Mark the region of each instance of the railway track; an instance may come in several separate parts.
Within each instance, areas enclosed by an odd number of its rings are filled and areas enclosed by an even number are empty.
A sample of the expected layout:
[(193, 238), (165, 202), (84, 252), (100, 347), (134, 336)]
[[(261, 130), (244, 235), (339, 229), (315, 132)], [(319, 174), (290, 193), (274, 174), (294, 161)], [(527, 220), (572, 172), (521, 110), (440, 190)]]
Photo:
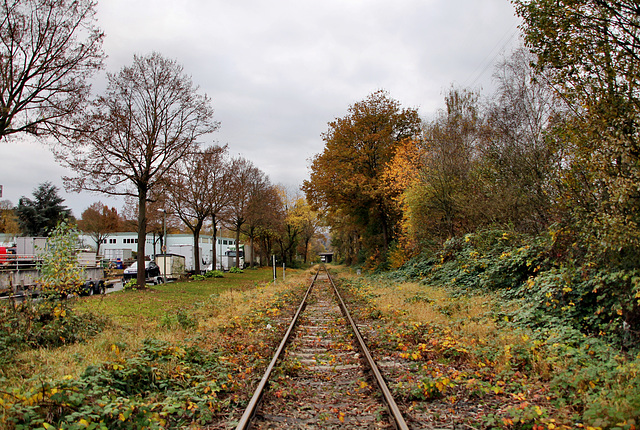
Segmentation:
[(346, 307), (325, 267), (317, 272), (275, 354), (237, 426), (238, 430), (250, 428), (260, 429), (297, 428), (335, 428), (408, 429), (406, 423)]

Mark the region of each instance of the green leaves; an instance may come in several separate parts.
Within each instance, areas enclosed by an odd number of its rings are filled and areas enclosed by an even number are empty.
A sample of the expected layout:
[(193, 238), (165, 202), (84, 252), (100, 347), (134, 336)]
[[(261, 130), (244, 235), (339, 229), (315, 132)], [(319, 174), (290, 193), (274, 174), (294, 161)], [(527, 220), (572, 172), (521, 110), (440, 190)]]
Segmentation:
[(638, 266), (640, 243), (640, 215), (637, 185), (640, 180), (640, 146), (639, 131), (640, 97), (637, 88), (640, 77), (640, 53), (638, 39), (639, 29), (637, 2), (633, 0), (617, 0), (606, 2), (594, 2), (586, 0), (515, 0), (517, 11), (524, 21), (523, 27), (527, 45), (537, 57), (537, 68), (559, 93), (570, 109), (549, 136), (564, 152), (560, 205), (559, 209), (571, 218), (569, 222), (580, 231), (582, 244), (594, 259), (599, 257), (620, 264)]
[(219, 360), (219, 355), (193, 346), (186, 348), (156, 339), (147, 339), (139, 352), (133, 356), (126, 358), (118, 353), (114, 361), (97, 366), (90, 366), (79, 379), (69, 377), (59, 381), (43, 382), (34, 390), (23, 394), (9, 402), (2, 403), (6, 413), (0, 422), (13, 424), (16, 428), (34, 428), (38, 424), (47, 428), (82, 429), (128, 429), (141, 428), (154, 429), (165, 428), (169, 422), (176, 427), (197, 422), (208, 422), (214, 412), (224, 406), (216, 396), (223, 390), (216, 380), (227, 380), (227, 371)]
[(79, 233), (75, 228), (66, 222), (60, 222), (52, 232), (48, 239), (45, 251), (41, 256), (42, 260), (40, 267), (40, 280), (43, 291), (65, 296), (70, 293), (77, 292), (77, 288), (82, 284), (84, 277), (76, 255), (79, 242)]

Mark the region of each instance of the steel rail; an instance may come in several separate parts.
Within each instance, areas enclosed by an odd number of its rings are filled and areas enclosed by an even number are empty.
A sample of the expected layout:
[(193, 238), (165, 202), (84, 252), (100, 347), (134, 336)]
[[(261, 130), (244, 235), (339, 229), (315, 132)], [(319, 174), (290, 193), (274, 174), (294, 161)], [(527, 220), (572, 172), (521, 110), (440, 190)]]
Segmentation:
[(243, 430), (248, 429), (263, 395), (264, 390), (267, 386), (269, 378), (292, 333), (299, 316), (305, 308), (307, 299), (320, 271), (319, 269), (315, 275), (302, 300), (291, 322), (289, 327), (272, 359), (255, 391), (236, 428), (236, 430)]
[(363, 339), (357, 326), (351, 316), (328, 271), (325, 266), (325, 270), (333, 288), (343, 313), (348, 320), (356, 336), (361, 353), (365, 356), (366, 361), (373, 374), (377, 384), (383, 394), (384, 400), (387, 406), (388, 411), (394, 422), (394, 426), (399, 430), (408, 430), (408, 427), (385, 381)]

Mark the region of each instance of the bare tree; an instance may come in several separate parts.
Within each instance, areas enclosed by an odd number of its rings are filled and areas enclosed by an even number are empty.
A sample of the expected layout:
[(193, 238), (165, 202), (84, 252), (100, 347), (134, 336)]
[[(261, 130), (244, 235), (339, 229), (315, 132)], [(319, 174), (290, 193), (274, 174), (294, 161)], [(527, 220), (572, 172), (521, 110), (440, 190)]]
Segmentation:
[(199, 152), (195, 152), (186, 156), (177, 163), (167, 181), (167, 201), (170, 208), (182, 221), (189, 229), (193, 235), (194, 247), (195, 273), (200, 273), (200, 257), (199, 241), (200, 233), (205, 222), (212, 212), (212, 197), (216, 195), (216, 184), (211, 178), (215, 176), (219, 166), (219, 162), (227, 147), (213, 146)]
[(561, 169), (561, 152), (552, 146), (547, 134), (558, 120), (565, 108), (542, 75), (537, 75), (531, 65), (535, 58), (522, 47), (498, 64), (493, 77), (498, 85), (497, 93), (487, 109), (487, 123), (480, 142), (482, 161), (481, 180), (485, 189), (484, 195), (490, 196), (490, 218), (492, 222), (511, 223), (518, 229), (538, 233), (546, 228), (550, 222), (553, 202), (558, 198), (557, 186)]
[(69, 130), (71, 117), (86, 103), (90, 89), (87, 79), (102, 66), (104, 55), (102, 51), (103, 32), (95, 25), (95, 0), (5, 0), (0, 3), (0, 139), (8, 135), (21, 132), (36, 134), (60, 134)]
[[(259, 250), (264, 260), (268, 265), (271, 261), (269, 257), (275, 253), (274, 248), (281, 233), (285, 217), (283, 197), (279, 186), (272, 185), (268, 187), (264, 197), (267, 209), (264, 214), (258, 226), (255, 230), (256, 236), (252, 243), (258, 243)], [(249, 225), (253, 222), (250, 221), (245, 229), (251, 241), (252, 237), (249, 232)]]
[(279, 246), (282, 261), (292, 265), (295, 251), (299, 242), (301, 229), (301, 204), (304, 200), (299, 194), (297, 190), (288, 189), (280, 185), (277, 190), (280, 197), (281, 206), (280, 211), (282, 216), (278, 225), (277, 232), (276, 241)]
[(243, 229), (244, 233), (249, 239), (249, 245), (250, 255), (247, 257), (251, 267), (255, 266), (255, 249), (256, 240), (263, 231), (269, 228), (276, 224), (282, 204), (281, 203), (278, 188), (272, 185), (267, 182), (259, 182), (253, 185), (256, 189), (251, 195), (248, 208), (246, 222)]
[(250, 161), (241, 157), (232, 160), (230, 167), (231, 171), (231, 194), (228, 217), (227, 219), (230, 229), (236, 233), (236, 266), (240, 266), (239, 259), (239, 248), (240, 234), (243, 227), (250, 217), (251, 203), (253, 197), (258, 193), (262, 192), (268, 183), (268, 177)]
[[(97, 99), (91, 112), (86, 115), (83, 122), (83, 133), (79, 133), (77, 141), (66, 141), (57, 151), (58, 159), (78, 173), (78, 177), (64, 178), (67, 187), (74, 191), (87, 190), (109, 194), (135, 196), (138, 200), (138, 268), (144, 268), (145, 242), (147, 223), (146, 205), (151, 191), (159, 186), (169, 170), (181, 159), (195, 150), (198, 138), (217, 129), (219, 123), (213, 122), (213, 111), (208, 97), (197, 93), (198, 89), (176, 61), (163, 58), (158, 52), (147, 56), (135, 56), (132, 67), (125, 67), (117, 74), (108, 74), (109, 83), (105, 94)], [(144, 270), (138, 270), (137, 282), (139, 287), (145, 286)]]
[(217, 229), (220, 222), (225, 216), (228, 211), (231, 199), (231, 168), (230, 163), (227, 158), (226, 145), (223, 151), (215, 152), (209, 160), (213, 168), (209, 171), (209, 182), (211, 185), (208, 196), (210, 208), (210, 214), (212, 222), (212, 267), (215, 271), (216, 265), (216, 259)]
[(477, 94), (469, 91), (452, 88), (445, 97), (446, 108), (438, 112), (436, 118), (424, 127), (425, 151), (422, 169), (419, 173), (419, 182), (408, 201), (420, 229), (443, 241), (465, 231), (473, 218), (476, 207), (474, 200), (474, 182), (472, 178), (472, 169), (476, 154), (477, 138), (481, 120), (477, 100)]
[[(165, 233), (165, 229), (167, 234), (180, 233), (183, 226), (181, 220), (169, 211), (165, 212), (167, 206), (164, 187), (156, 187), (148, 198), (146, 207), (147, 221), (147, 234), (152, 234), (153, 248), (153, 254), (156, 255), (159, 247), (161, 251), (166, 243)], [(122, 222), (119, 231), (128, 231), (137, 230), (138, 208), (137, 197), (125, 196), (124, 205), (121, 211)]]

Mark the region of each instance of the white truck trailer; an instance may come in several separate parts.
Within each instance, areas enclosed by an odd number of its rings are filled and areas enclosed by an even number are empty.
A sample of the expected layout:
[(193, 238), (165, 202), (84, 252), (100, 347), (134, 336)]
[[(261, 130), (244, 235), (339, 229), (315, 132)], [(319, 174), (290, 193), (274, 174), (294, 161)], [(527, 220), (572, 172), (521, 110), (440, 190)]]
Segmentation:
[[(169, 254), (181, 255), (185, 258), (184, 265), (184, 270), (187, 272), (191, 272), (195, 271), (195, 249), (193, 245), (181, 244), (179, 245), (169, 245), (167, 252)], [(199, 247), (200, 256), (202, 259), (202, 249), (203, 248)], [(205, 270), (205, 267), (202, 263), (200, 266), (201, 270)]]

